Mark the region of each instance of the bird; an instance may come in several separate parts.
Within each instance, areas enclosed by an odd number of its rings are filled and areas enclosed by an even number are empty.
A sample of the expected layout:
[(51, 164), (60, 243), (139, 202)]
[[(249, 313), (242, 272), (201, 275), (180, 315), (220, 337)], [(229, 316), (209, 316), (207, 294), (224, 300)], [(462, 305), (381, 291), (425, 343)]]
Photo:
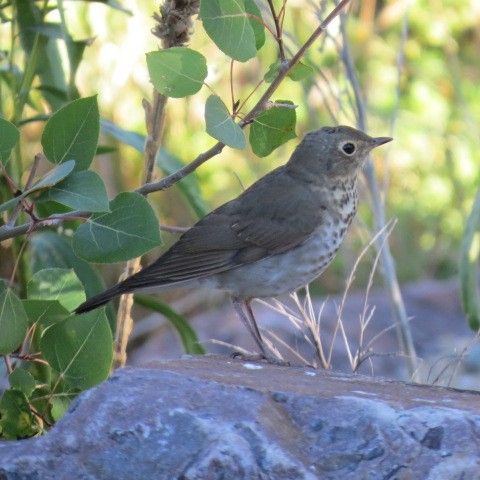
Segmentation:
[(293, 292), (305, 286), (320, 275), (332, 261), (356, 214), (358, 203), (357, 181), (364, 164), (372, 149), (391, 141), (391, 137), (372, 137), (352, 127), (343, 125), (321, 128), (306, 134), (287, 162), (259, 179), (237, 197), (213, 210), (191, 227), (164, 253), (152, 263), (123, 281), (88, 299), (76, 309), (77, 315), (95, 309), (124, 293), (149, 292), (178, 287), (203, 287), (219, 289), (228, 292), (235, 310), (260, 349), (259, 357), (272, 360), (272, 355), (267, 349), (255, 319), (251, 305), (252, 299), (274, 297)]

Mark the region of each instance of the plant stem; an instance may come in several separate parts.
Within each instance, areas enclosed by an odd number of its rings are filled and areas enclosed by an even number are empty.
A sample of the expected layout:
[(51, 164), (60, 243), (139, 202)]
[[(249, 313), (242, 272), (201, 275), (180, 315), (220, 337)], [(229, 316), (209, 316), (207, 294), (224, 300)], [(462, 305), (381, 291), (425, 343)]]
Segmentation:
[(282, 28), (280, 24), (278, 15), (277, 15), (273, 4), (273, 0), (268, 0), (268, 4), (271, 11), (276, 31), (276, 39), (279, 47), (281, 63), (283, 63), (286, 59), (285, 51), (283, 42), (282, 33)]
[[(377, 248), (380, 252), (382, 264), (382, 272), (396, 321), (395, 324), (400, 347), (405, 354), (409, 375), (413, 380), (417, 369), (418, 360), (405, 306), (397, 277), (395, 263), (391, 253), (389, 243), (385, 231), (385, 209), (382, 200), (373, 162), (370, 157), (365, 164), (364, 174), (371, 199), (375, 228), (380, 234), (376, 243)], [(358, 128), (363, 131), (367, 131), (366, 118), (366, 106), (356, 72), (353, 63), (346, 28), (346, 17), (342, 13), (340, 27), (343, 40), (342, 58), (346, 71), (346, 75), (353, 89), (357, 115)]]

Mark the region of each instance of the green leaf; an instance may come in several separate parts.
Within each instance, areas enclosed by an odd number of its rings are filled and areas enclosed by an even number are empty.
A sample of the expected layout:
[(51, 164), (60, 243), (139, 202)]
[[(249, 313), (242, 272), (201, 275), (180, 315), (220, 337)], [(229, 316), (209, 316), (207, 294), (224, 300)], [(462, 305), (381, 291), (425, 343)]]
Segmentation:
[[(307, 78), (313, 74), (313, 70), (311, 67), (299, 62), (292, 69), (287, 76), (294, 81), (298, 81), (303, 80)], [(277, 60), (277, 61), (270, 65), (268, 70), (264, 77), (264, 81), (267, 83), (271, 83), (276, 77), (280, 71), (281, 64), (281, 60)]]
[[(266, 38), (265, 35), (265, 26), (259, 21), (251, 17), (248, 17), (251, 26), (255, 37), (255, 41), (257, 52), (265, 43)], [(261, 12), (254, 0), (244, 0), (246, 12), (257, 17), (262, 20)]]
[(33, 275), (27, 285), (27, 296), (28, 300), (57, 300), (65, 308), (70, 312), (87, 299), (86, 298), (82, 284), (72, 269), (51, 268), (42, 270)]
[(314, 72), (312, 68), (309, 66), (300, 62), (298, 62), (290, 72), (287, 76), (294, 81), (300, 81), (312, 76)]
[(146, 140), (145, 136), (138, 133), (134, 131), (127, 130), (109, 120), (102, 118), (101, 121), (101, 128), (103, 133), (110, 136), (123, 143), (130, 146), (139, 152), (143, 154), (144, 153), (145, 141)]
[[(35, 234), (30, 240), (30, 256), (32, 273), (48, 268), (60, 268), (69, 269), (73, 268), (76, 274), (83, 284), (87, 296), (91, 296), (104, 290), (105, 284), (102, 278), (94, 267), (94, 266), (79, 258), (74, 253), (71, 245), (72, 241), (71, 237), (66, 237), (56, 232), (45, 230)], [(111, 303), (107, 308), (107, 315), (113, 331), (116, 321), (116, 313)], [(46, 324), (50, 318), (50, 323), (54, 323), (57, 316), (56, 313), (49, 311), (52, 315), (51, 317), (42, 317), (42, 323)]]
[[(265, 111), (255, 118), (250, 128), (250, 134), (249, 139), (253, 152), (260, 157), (264, 157), (270, 154), (274, 150), (287, 141), (296, 137), (295, 131), (296, 119), (296, 114), (295, 109), (286, 107), (274, 107)], [(292, 102), (280, 100), (275, 103), (285, 103), (292, 104)]]
[(175, 47), (167, 49), (151, 52), (146, 54), (147, 66), (151, 80), (156, 90), (162, 94), (170, 97), (179, 98), (197, 93), (201, 88), (208, 73), (206, 60), (204, 56), (197, 51), (184, 47)]
[(40, 344), (42, 352), (52, 368), (58, 372), (72, 385), (82, 389), (87, 389), (104, 381), (109, 375), (113, 357), (112, 334), (103, 308), (80, 315), (73, 316), (52, 326), (45, 331)]
[(28, 327), (28, 319), (21, 301), (10, 289), (5, 289), (0, 294), (0, 355), (10, 354), (18, 348), (26, 335)]
[(65, 178), (74, 170), (75, 166), (75, 161), (69, 160), (54, 168), (47, 173), (28, 190), (28, 194), (43, 190), (51, 187), (62, 181)]
[(123, 192), (110, 202), (111, 213), (96, 213), (85, 223), (78, 228), (73, 238), (73, 249), (79, 257), (90, 262), (107, 263), (125, 261), (143, 254), (160, 244), (160, 238), (158, 221), (152, 208), (146, 199), (141, 194), (130, 192)]
[[(43, 96), (54, 110), (59, 108), (65, 103), (57, 93), (51, 94), (48, 91), (63, 92), (64, 97), (68, 97), (68, 83), (63, 66), (63, 56), (60, 50), (60, 44), (55, 39), (39, 34), (34, 31), (36, 27), (43, 25), (44, 14), (41, 11), (34, 3), (29, 0), (17, 0), (15, 4), (17, 14), (15, 19), (17, 23), (23, 50), (29, 55), (25, 55), (24, 74), (27, 79), (26, 85), (29, 87), (34, 75), (38, 75), (40, 79), (40, 83), (43, 88)], [(20, 92), (20, 98), (29, 94), (28, 90)]]
[(27, 398), (30, 397), (36, 386), (35, 380), (31, 373), (24, 369), (20, 368), (15, 368), (9, 376), (9, 382), (11, 387), (16, 390), (23, 392)]
[(478, 288), (478, 261), (480, 257), (480, 187), (477, 191), (471, 212), (467, 220), (464, 234), (462, 242), (460, 262), (459, 268), (462, 306), (470, 327), (473, 331), (477, 332), (480, 327), (480, 296)]
[(57, 22), (56, 23), (50, 22), (45, 22), (32, 27), (31, 26), (31, 31), (42, 34), (44, 36), (58, 40), (62, 40), (63, 36), (61, 24)]
[(48, 268), (73, 269), (78, 277), (84, 285), (86, 293), (90, 296), (94, 293), (104, 289), (105, 285), (102, 279), (93, 266), (77, 257), (73, 251), (70, 238), (51, 231), (44, 231), (36, 233), (30, 240), (30, 246), (31, 270), (35, 273)]
[(14, 207), (19, 202), (23, 199), (32, 194), (55, 185), (65, 178), (75, 167), (75, 161), (70, 160), (52, 169), (31, 187), (16, 197), (0, 205), (0, 212), (7, 210)]
[(64, 415), (68, 409), (72, 401), (68, 396), (57, 396), (56, 394), (52, 400), (51, 414), (54, 420), (57, 421), (61, 419)]
[(134, 298), (135, 302), (141, 305), (165, 316), (171, 323), (176, 332), (180, 338), (186, 354), (205, 354), (206, 352), (200, 342), (194, 329), (190, 325), (186, 317), (176, 312), (168, 305), (152, 297), (143, 295), (135, 295)]
[(246, 139), (243, 130), (232, 119), (225, 105), (219, 97), (215, 95), (210, 95), (207, 100), (205, 110), (206, 129), (207, 133), (224, 144), (237, 149), (243, 149), (246, 145)]
[(241, 0), (202, 0), (200, 8), (200, 16), (203, 22), (204, 29), (220, 50), (235, 60), (243, 62), (255, 57), (257, 52), (255, 35), (250, 20), (246, 15), (245, 3)]
[(29, 300), (23, 300), (22, 302), (30, 324), (38, 323), (46, 327), (50, 326), (70, 316), (70, 311), (63, 307), (59, 301), (55, 300), (37, 300), (31, 299)]
[(99, 114), (96, 96), (77, 99), (55, 112), (47, 123), (43, 132), (41, 142), (46, 156), (51, 162), (59, 164), (71, 159), (76, 160), (75, 171), (88, 169), (95, 155), (99, 134)]
[[(207, 213), (208, 209), (206, 204), (201, 196), (197, 174), (193, 172), (180, 180), (176, 185), (198, 217), (201, 218)], [(128, 145), (140, 152), (143, 153), (145, 142), (145, 137), (135, 132), (127, 130), (107, 120), (102, 119), (101, 124), (103, 132)], [(184, 162), (179, 158), (173, 155), (162, 148), (158, 153), (156, 163), (163, 172), (168, 175), (176, 171), (184, 166)]]
[(33, 418), (27, 398), (23, 392), (16, 390), (6, 390), (3, 394), (0, 400), (0, 422), (1, 438), (6, 439), (15, 439), (28, 437), (35, 434), (36, 430), (33, 426)]
[(18, 142), (20, 138), (20, 133), (16, 126), (10, 122), (0, 117), (0, 162), (5, 163), (8, 159), (13, 148)]
[(75, 173), (54, 186), (42, 194), (36, 201), (55, 201), (75, 209), (91, 211), (92, 212), (105, 212), (109, 211), (109, 202), (107, 192), (104, 184), (100, 176), (96, 173), (92, 171), (83, 171)]

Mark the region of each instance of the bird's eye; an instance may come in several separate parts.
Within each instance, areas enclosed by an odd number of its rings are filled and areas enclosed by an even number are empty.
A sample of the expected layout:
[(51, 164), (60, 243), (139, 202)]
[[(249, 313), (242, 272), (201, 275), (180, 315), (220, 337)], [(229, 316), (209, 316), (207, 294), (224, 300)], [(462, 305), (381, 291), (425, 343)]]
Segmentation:
[(345, 143), (342, 147), (343, 152), (347, 154), (347, 155), (351, 155), (354, 153), (355, 149), (355, 145), (352, 143)]

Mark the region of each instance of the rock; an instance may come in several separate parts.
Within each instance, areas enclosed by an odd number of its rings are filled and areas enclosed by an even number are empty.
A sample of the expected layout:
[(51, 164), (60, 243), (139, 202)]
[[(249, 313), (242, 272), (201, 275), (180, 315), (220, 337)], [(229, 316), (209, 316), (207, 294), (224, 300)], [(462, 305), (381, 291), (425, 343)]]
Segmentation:
[(0, 443), (0, 480), (39, 479), (131, 480), (136, 479), (228, 480), (347, 479), (426, 479), (431, 480), (480, 479), (480, 393), (417, 385), (374, 378), (301, 368), (252, 363), (212, 356), (208, 357), (191, 357), (155, 363), (145, 368), (131, 368), (118, 371), (105, 383), (80, 395), (60, 422), (44, 437), (14, 442)]

